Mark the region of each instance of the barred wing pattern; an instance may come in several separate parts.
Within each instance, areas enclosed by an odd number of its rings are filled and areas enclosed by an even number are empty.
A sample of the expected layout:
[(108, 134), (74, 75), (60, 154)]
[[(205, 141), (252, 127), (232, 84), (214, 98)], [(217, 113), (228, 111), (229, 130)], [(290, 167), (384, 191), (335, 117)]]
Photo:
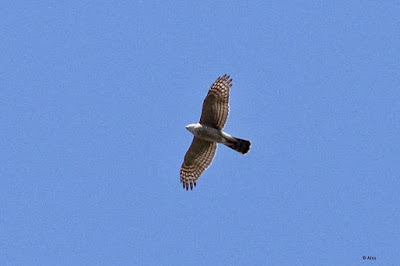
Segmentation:
[(230, 79), (230, 76), (225, 74), (217, 79), (212, 85), (203, 103), (202, 112), (200, 120), (200, 124), (211, 126), (220, 130), (224, 127), (229, 113), (229, 91), (232, 84), (232, 79)]
[(214, 157), (217, 147), (217, 143), (203, 140), (195, 136), (185, 156), (180, 172), (180, 180), (183, 184), (183, 188), (187, 190), (189, 189), (193, 189), (193, 186), (196, 186), (196, 181), (200, 176), (210, 165)]

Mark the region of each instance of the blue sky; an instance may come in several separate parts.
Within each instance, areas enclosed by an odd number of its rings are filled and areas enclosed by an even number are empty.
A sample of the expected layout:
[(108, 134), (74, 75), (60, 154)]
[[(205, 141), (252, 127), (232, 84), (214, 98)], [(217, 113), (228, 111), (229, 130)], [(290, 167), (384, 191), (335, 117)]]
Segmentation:
[[(375, 265), (398, 265), (400, 250), (400, 162), (400, 52), (400, 4), (395, 1), (114, 1), (46, 1), (5, 1), (0, 8), (0, 213), (0, 261), (2, 265), (127, 265), (131, 264), (164, 265), (250, 264), (291, 265), (365, 265), (364, 255), (376, 257)], [(179, 169), (192, 137), (184, 125), (198, 122), (203, 99), (214, 80), (225, 72), (234, 78), (230, 96), (231, 111), (225, 129), (229, 134), (252, 140), (252, 147), (246, 157), (220, 145), (212, 166), (202, 175), (194, 191), (184, 191), (179, 181)]]

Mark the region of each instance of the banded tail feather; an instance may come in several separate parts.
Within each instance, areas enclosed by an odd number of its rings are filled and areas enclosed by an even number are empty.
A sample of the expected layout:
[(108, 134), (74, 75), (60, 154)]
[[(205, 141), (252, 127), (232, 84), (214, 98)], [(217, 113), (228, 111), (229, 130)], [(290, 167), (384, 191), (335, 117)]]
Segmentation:
[(247, 140), (242, 139), (234, 137), (233, 136), (234, 140), (233, 141), (229, 141), (226, 145), (230, 148), (231, 148), (243, 154), (245, 154), (249, 151), (251, 144), (251, 142)]

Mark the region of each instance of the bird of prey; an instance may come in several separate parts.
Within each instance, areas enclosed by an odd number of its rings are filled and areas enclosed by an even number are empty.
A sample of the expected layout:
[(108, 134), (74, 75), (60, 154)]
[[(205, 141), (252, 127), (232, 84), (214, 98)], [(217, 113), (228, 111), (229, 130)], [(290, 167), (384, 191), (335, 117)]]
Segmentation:
[(200, 176), (210, 165), (214, 157), (217, 147), (217, 143), (221, 143), (245, 155), (249, 150), (251, 145), (250, 141), (234, 137), (222, 131), (227, 119), (229, 111), (229, 91), (232, 84), (232, 80), (229, 75), (225, 74), (217, 79), (211, 86), (207, 95), (203, 103), (201, 117), (199, 123), (186, 125), (186, 129), (193, 133), (194, 137), (192, 142), (185, 156), (180, 172), (180, 180), (185, 190), (191, 189), (195, 186), (197, 181)]

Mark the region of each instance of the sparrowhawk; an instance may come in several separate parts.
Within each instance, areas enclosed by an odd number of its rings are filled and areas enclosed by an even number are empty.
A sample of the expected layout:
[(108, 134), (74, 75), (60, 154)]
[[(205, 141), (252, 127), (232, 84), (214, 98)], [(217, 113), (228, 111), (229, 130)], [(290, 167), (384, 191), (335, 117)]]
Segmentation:
[(212, 85), (203, 103), (201, 118), (199, 123), (186, 125), (186, 129), (194, 134), (193, 140), (185, 156), (180, 172), (180, 180), (185, 190), (192, 189), (196, 185), (196, 181), (205, 170), (211, 164), (217, 148), (217, 143), (221, 143), (245, 155), (249, 150), (251, 145), (250, 141), (234, 137), (222, 131), (227, 119), (229, 111), (229, 91), (232, 84), (232, 80), (229, 75), (225, 75), (217, 79)]

